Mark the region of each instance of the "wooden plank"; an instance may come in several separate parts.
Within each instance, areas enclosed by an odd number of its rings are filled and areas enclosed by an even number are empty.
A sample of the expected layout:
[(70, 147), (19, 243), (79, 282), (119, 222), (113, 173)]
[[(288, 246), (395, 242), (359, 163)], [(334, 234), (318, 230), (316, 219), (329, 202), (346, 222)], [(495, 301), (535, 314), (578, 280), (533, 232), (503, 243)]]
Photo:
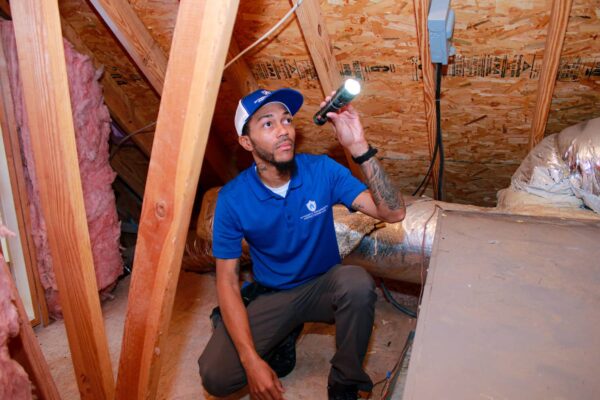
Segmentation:
[(8, 266), (0, 254), (0, 263), (1, 273), (5, 274), (9, 283), (11, 295), (19, 317), (19, 336), (9, 342), (11, 349), (11, 355), (23, 366), (34, 386), (34, 392), (38, 398), (45, 400), (59, 400), (61, 399), (47, 363), (35, 334), (29, 322), (29, 320), (14, 283)]
[[(242, 57), (241, 57), (225, 70), (224, 73), (225, 79), (229, 80), (237, 87), (241, 96), (244, 96), (254, 91), (260, 89), (249, 67)], [(236, 41), (232, 39), (229, 47), (227, 59), (229, 61), (238, 55), (240, 51)]]
[(600, 297), (597, 292), (600, 281), (600, 247), (596, 244), (600, 231), (600, 222), (571, 219), (518, 216), (486, 213), (444, 210), (439, 216), (403, 399), (596, 399), (600, 391), (600, 382), (597, 378), (600, 367)]
[[(413, 0), (417, 35), (417, 40), (419, 51), (420, 61), (420, 65), (422, 69), (423, 83), (424, 104), (430, 160), (432, 160), (436, 141), (436, 119), (435, 96), (435, 71), (431, 59), (429, 48), (429, 39), (427, 25), (427, 20), (429, 9), (430, 0)], [(433, 168), (431, 180), (435, 199), (438, 196), (439, 166), (440, 157), (438, 152)]]
[(180, 3), (171, 52), (171, 60), (167, 72), (165, 88), (162, 98), (155, 138), (155, 150), (152, 155), (143, 206), (130, 291), (118, 376), (116, 398), (123, 400), (155, 398), (159, 379), (164, 341), (166, 337), (195, 193), (225, 60), (238, 5), (238, 0), (207, 1), (185, 0)]
[(529, 148), (530, 150), (538, 144), (544, 137), (552, 100), (563, 45), (571, 8), (572, 4), (572, 0), (553, 0), (552, 5), (550, 19), (544, 53), (544, 57), (540, 77), (538, 82), (537, 97), (536, 103), (532, 119), (532, 124), (529, 141)]
[[(332, 47), (318, 0), (304, 0), (296, 12), (296, 13), (305, 42), (310, 54), (319, 78), (324, 96), (328, 96), (339, 87), (342, 81), (337, 69), (337, 63), (332, 51)], [(353, 162), (351, 154), (344, 147), (344, 152), (349, 168), (356, 177), (363, 179), (363, 176), (359, 166)], [(289, 0), (293, 4), (296, 2)]]
[(89, 0), (101, 17), (111, 30), (146, 77), (158, 94), (162, 93), (167, 63), (167, 57), (155, 41), (150, 33), (134, 11), (130, 3), (126, 0)]
[(29, 208), (29, 202), (21, 153), (12, 94), (9, 82), (7, 63), (2, 42), (0, 41), (0, 122), (9, 169), (9, 173), (17, 217), (18, 227), (32, 300), (36, 317), (32, 324), (38, 324), (40, 319), (44, 326), (49, 324), (48, 309), (43, 288), (40, 279), (35, 246), (31, 233), (31, 222)]
[(61, 298), (61, 303), (76, 376), (82, 399), (112, 399), (114, 392), (114, 382), (98, 294), (83, 198), (70, 102), (63, 44), (57, 2), (44, 0), (23, 0), (11, 4), (12, 8), (20, 71), (36, 169), (38, 173), (40, 197), (46, 223), (49, 244), (54, 262), (54, 269)]

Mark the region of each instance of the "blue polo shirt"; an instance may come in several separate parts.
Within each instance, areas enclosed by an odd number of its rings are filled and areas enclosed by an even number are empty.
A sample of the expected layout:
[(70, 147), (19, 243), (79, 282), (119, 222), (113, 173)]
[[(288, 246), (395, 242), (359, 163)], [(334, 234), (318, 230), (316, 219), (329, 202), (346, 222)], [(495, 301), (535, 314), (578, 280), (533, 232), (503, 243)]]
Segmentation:
[(255, 280), (264, 286), (280, 289), (292, 288), (326, 272), (341, 261), (334, 228), (332, 206), (340, 203), (349, 208), (355, 199), (367, 186), (351, 175), (349, 170), (326, 156), (299, 154), (295, 158), (297, 167), (291, 178), (287, 195), (283, 198), (264, 186), (257, 173), (254, 164), (224, 186), (219, 192), (215, 213), (213, 231), (213, 256), (222, 259), (232, 259), (240, 257), (242, 252), (241, 241), (244, 237), (249, 244)]

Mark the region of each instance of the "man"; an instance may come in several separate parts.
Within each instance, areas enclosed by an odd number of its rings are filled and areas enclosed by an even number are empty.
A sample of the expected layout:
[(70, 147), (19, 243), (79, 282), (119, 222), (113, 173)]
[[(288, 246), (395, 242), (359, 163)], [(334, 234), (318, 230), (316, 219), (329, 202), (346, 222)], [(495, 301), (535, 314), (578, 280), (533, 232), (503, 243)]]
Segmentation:
[[(372, 383), (362, 366), (372, 329), (376, 296), (372, 278), (360, 267), (341, 264), (334, 229), (332, 207), (337, 202), (386, 222), (400, 222), (406, 214), (402, 195), (393, 186), (375, 156), (376, 150), (368, 145), (357, 113), (351, 105), (327, 116), (332, 123), (338, 140), (360, 166), (369, 188), (352, 176), (349, 170), (326, 156), (295, 154), (295, 131), (292, 119), (303, 103), (302, 94), (290, 88), (274, 91), (258, 90), (241, 99), (234, 119), (241, 146), (252, 154), (256, 163), (222, 188), (218, 197), (214, 220), (213, 253), (217, 260), (216, 273), (218, 300), (223, 323), (217, 320), (214, 333), (199, 360), (200, 372), (205, 389), (215, 396), (225, 396), (247, 385), (253, 398), (275, 400), (284, 399), (284, 389), (278, 378), (290, 372), (295, 364), (295, 341), (305, 321), (336, 323), (336, 355), (332, 358), (327, 391), (330, 399), (356, 399), (358, 390), (371, 391)], [(239, 261), (242, 237), (249, 243), (255, 284), (239, 292)]]

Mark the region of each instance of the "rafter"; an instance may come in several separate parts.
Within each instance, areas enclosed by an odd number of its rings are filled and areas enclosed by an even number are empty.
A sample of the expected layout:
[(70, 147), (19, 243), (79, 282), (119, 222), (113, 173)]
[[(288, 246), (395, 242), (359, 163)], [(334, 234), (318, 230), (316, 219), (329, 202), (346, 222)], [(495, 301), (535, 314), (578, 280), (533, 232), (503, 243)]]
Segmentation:
[(544, 57), (540, 77), (538, 83), (537, 100), (532, 119), (532, 127), (530, 132), (529, 145), (530, 150), (538, 144), (544, 137), (546, 127), (556, 81), (560, 58), (572, 4), (572, 0), (553, 0), (552, 5), (548, 33), (544, 51)]
[[(420, 57), (423, 79), (424, 109), (425, 107), (426, 126), (428, 134), (428, 142), (430, 158), (433, 158), (434, 151), (436, 140), (436, 121), (435, 98), (435, 74), (434, 67), (431, 61), (431, 57), (428, 44), (429, 40), (427, 25), (427, 20), (429, 9), (429, 0), (413, 0), (415, 19), (416, 24), (418, 48)], [(434, 196), (437, 198), (438, 186), (438, 179), (439, 163), (440, 159), (438, 154), (434, 163), (431, 176)]]
[[(324, 96), (330, 95), (332, 91), (336, 90), (341, 83), (341, 78), (337, 68), (337, 62), (331, 50), (332, 46), (324, 21), (318, 0), (304, 0), (302, 4), (296, 12), (303, 36), (308, 49), (317, 72)], [(344, 151), (348, 165), (353, 173), (356, 177), (362, 178), (362, 173), (357, 165), (352, 160), (350, 153), (344, 147)]]
[(60, 299), (77, 381), (82, 399), (108, 400), (114, 397), (114, 381), (100, 304), (83, 198), (65, 61), (58, 6), (56, 1), (36, 0), (21, 0), (11, 4), (22, 85), (33, 153), (38, 179), (39, 194), (47, 228), (47, 235), (59, 291), (63, 295)]
[(217, 96), (225, 59), (239, 0), (181, 0), (171, 51), (172, 57), (167, 73), (164, 92), (161, 101), (155, 137), (155, 150), (152, 154), (137, 244), (121, 353), (116, 395), (116, 400), (155, 399), (159, 380), (163, 347), (167, 334), (190, 216)]
[[(244, 96), (249, 93), (258, 89), (260, 89), (249, 67), (242, 57), (241, 57), (224, 71), (224, 75), (226, 79), (234, 83), (238, 90), (240, 95)], [(227, 60), (230, 60), (237, 56), (240, 52), (239, 48), (235, 40), (232, 38), (228, 52)]]

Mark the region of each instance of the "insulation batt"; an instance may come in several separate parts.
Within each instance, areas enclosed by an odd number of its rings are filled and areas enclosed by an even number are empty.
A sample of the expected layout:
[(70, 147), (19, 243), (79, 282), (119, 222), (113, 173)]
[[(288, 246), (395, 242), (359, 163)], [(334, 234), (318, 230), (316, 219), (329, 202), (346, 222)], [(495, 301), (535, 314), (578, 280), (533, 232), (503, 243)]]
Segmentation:
[[(19, 319), (17, 310), (14, 304), (10, 282), (11, 277), (6, 274), (8, 268), (0, 251), (0, 399), (23, 400), (32, 399), (31, 386), (28, 376), (22, 367), (15, 360), (11, 359), (8, 348), (8, 343), (11, 338), (16, 337), (19, 333)], [(0, 223), (0, 236), (5, 236), (12, 233)]]
[[(110, 132), (110, 115), (103, 102), (102, 89), (98, 82), (101, 72), (95, 70), (89, 57), (77, 53), (71, 44), (64, 40), (64, 46), (77, 147), (84, 199), (97, 283), (99, 290), (111, 287), (122, 272), (122, 261), (119, 250), (120, 227), (116, 211), (114, 194), (111, 185), (116, 175), (109, 165), (108, 139)], [(18, 69), (16, 46), (11, 22), (3, 20), (0, 24), (0, 31), (6, 53), (12, 93), (25, 167), (25, 178), (27, 182), (33, 237), (36, 249), (40, 280), (44, 288), (49, 311), (52, 317), (61, 318), (61, 311), (51, 255), (48, 242), (45, 223), (41, 207), (34, 161)], [(67, 269), (72, 266), (60, 266)]]

